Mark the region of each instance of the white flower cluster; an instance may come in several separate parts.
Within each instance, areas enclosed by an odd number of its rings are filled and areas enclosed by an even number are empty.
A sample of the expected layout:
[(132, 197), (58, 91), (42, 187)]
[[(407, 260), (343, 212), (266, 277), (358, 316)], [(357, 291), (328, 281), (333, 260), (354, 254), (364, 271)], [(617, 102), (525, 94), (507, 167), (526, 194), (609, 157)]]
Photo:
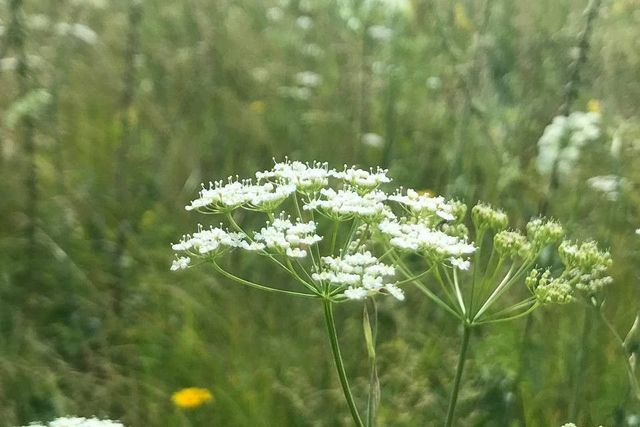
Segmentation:
[(447, 201), (441, 196), (433, 197), (427, 194), (421, 194), (414, 190), (408, 189), (405, 195), (400, 192), (389, 196), (389, 200), (397, 202), (407, 207), (410, 212), (418, 216), (430, 215), (434, 215), (445, 221), (452, 221), (456, 219), (455, 211), (457, 206), (454, 203)]
[(391, 179), (387, 175), (388, 170), (379, 168), (379, 166), (376, 170), (370, 169), (369, 171), (353, 167), (349, 168), (345, 165), (344, 170), (340, 172), (335, 170), (330, 171), (330, 174), (334, 177), (342, 180), (351, 186), (357, 188), (369, 189), (378, 187), (382, 184), (391, 182)]
[(595, 176), (587, 180), (587, 183), (591, 188), (604, 194), (608, 200), (613, 201), (618, 200), (620, 192), (621, 187), (626, 184), (626, 180), (618, 175), (606, 175), (602, 176)]
[(559, 173), (565, 175), (569, 173), (577, 160), (582, 147), (587, 143), (600, 137), (600, 114), (593, 112), (575, 112), (567, 116), (556, 116), (551, 123), (546, 127), (542, 136), (538, 142), (539, 153), (537, 160), (537, 167), (539, 172), (546, 175), (550, 174), (556, 161)]
[(186, 206), (185, 210), (199, 210), (204, 212), (217, 213), (225, 213), (241, 207), (262, 211), (271, 211), (277, 207), (292, 194), (296, 192), (296, 186), (285, 184), (280, 186), (270, 182), (254, 184), (251, 180), (244, 180), (240, 181), (229, 178), (226, 184), (222, 181), (218, 181), (214, 183), (210, 183), (208, 189), (203, 187), (200, 193), (200, 197), (192, 201), (190, 205)]
[(322, 240), (322, 237), (316, 234), (316, 224), (312, 221), (306, 223), (298, 221), (294, 223), (288, 218), (282, 215), (278, 218), (274, 219), (272, 223), (267, 223), (267, 226), (263, 228), (254, 236), (255, 244), (271, 249), (283, 252), (289, 257), (296, 258), (304, 258), (308, 255), (306, 248)]
[(381, 262), (368, 251), (351, 254), (347, 254), (341, 257), (322, 257), (323, 269), (319, 272), (312, 274), (313, 280), (339, 286), (348, 286), (343, 295), (349, 299), (360, 299), (385, 291), (400, 300), (404, 299), (404, 292), (393, 283), (385, 283), (385, 277), (396, 275), (394, 268)]
[(320, 191), (320, 197), (310, 201), (304, 205), (304, 210), (317, 210), (334, 220), (341, 221), (347, 220), (356, 216), (363, 217), (376, 217), (384, 214), (387, 209), (383, 202), (387, 199), (387, 195), (383, 192), (378, 190), (371, 191), (361, 195), (355, 190), (350, 188), (342, 189), (337, 191), (332, 188), (325, 188)]
[[(194, 255), (217, 255), (221, 253), (226, 249), (235, 248), (242, 248), (248, 250), (259, 250), (263, 247), (250, 243), (246, 239), (247, 236), (241, 233), (230, 232), (218, 227), (211, 227), (206, 229), (199, 225), (197, 232), (192, 235), (185, 235), (180, 242), (172, 245), (173, 251), (185, 252)], [(184, 260), (184, 258), (178, 258), (172, 267), (174, 270), (188, 267), (189, 262)]]
[(389, 219), (381, 222), (378, 227), (381, 232), (390, 238), (389, 242), (392, 246), (401, 250), (415, 252), (430, 258), (432, 261), (437, 262), (447, 259), (455, 266), (461, 269), (468, 269), (470, 264), (464, 259), (475, 252), (475, 246), (464, 238), (449, 235), (420, 222), (409, 223), (400, 221), (395, 219), (391, 220)]
[[(348, 299), (360, 299), (378, 293), (390, 294), (401, 300), (405, 296), (397, 286), (385, 279), (395, 274), (394, 268), (381, 262), (373, 252), (373, 241), (381, 237), (387, 249), (418, 253), (432, 263), (445, 263), (459, 270), (470, 269), (469, 256), (477, 249), (467, 238), (468, 231), (462, 222), (467, 208), (461, 203), (403, 188), (389, 195), (379, 187), (391, 182), (386, 169), (372, 168), (367, 170), (345, 165), (342, 170), (330, 169), (327, 163), (287, 161), (274, 164), (272, 169), (255, 173), (255, 178), (242, 180), (237, 177), (209, 184), (186, 209), (225, 215), (234, 231), (222, 227), (199, 228), (193, 235), (186, 235), (172, 247), (178, 253), (170, 268), (174, 271), (189, 268), (195, 258), (212, 259), (232, 249), (242, 249), (266, 255), (285, 269), (290, 268), (272, 256), (283, 256), (300, 260), (296, 269), (309, 268), (307, 288), (322, 296), (330, 283), (334, 292)], [(236, 209), (264, 212), (271, 219), (253, 232), (244, 231), (232, 216)], [(295, 210), (295, 217), (284, 213), (273, 216), (279, 206)], [(300, 282), (305, 282), (305, 275), (289, 271)], [(322, 235), (321, 230), (333, 230), (331, 238)], [(333, 222), (327, 228), (315, 220)], [(347, 226), (352, 230), (345, 234)]]
[(277, 182), (296, 186), (298, 191), (305, 192), (314, 192), (328, 185), (331, 174), (328, 167), (328, 163), (323, 163), (315, 162), (311, 164), (295, 161), (291, 162), (287, 161), (275, 164), (272, 170), (256, 173), (256, 177), (260, 180), (273, 180)]
[(47, 423), (42, 423), (38, 422), (29, 424), (29, 427), (125, 427), (122, 423), (110, 420), (101, 420), (97, 418), (69, 417), (61, 417)]

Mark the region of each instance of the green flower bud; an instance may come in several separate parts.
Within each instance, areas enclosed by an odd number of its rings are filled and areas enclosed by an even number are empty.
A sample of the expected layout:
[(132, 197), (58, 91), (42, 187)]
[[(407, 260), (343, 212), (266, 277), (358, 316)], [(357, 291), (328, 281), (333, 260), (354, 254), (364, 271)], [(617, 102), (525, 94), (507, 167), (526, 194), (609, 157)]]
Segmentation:
[(560, 240), (564, 236), (564, 231), (560, 223), (553, 220), (546, 220), (542, 218), (537, 218), (530, 221), (527, 225), (527, 235), (532, 243), (536, 248), (540, 249), (550, 244)]
[(468, 229), (465, 225), (461, 223), (454, 224), (446, 223), (441, 226), (441, 230), (445, 233), (452, 236), (463, 238), (469, 236)]
[(538, 300), (541, 304), (550, 304), (548, 303), (563, 304), (569, 303), (574, 300), (573, 293), (573, 289), (568, 281), (563, 278), (553, 278), (550, 271), (546, 269), (542, 274), (534, 268), (525, 280), (527, 286)]
[(529, 258), (533, 253), (532, 246), (523, 234), (513, 231), (501, 231), (494, 236), (494, 246), (497, 252), (500, 256), (513, 257), (517, 256), (523, 259)]
[(451, 208), (451, 212), (458, 222), (463, 220), (466, 214), (467, 210), (467, 208), (466, 204), (456, 200), (452, 201), (450, 201)]
[(549, 281), (543, 285), (539, 284), (535, 290), (535, 296), (541, 303), (546, 304), (550, 303), (557, 304), (566, 304), (571, 302), (574, 300), (572, 287), (567, 281), (560, 278), (556, 278), (550, 281)]
[(583, 243), (579, 245), (564, 241), (559, 248), (559, 255), (566, 267), (565, 274), (569, 279), (575, 283), (575, 287), (589, 296), (593, 296), (612, 282), (612, 278), (606, 274), (612, 262), (610, 253), (605, 251), (600, 251), (595, 242), (591, 241)]
[(506, 229), (508, 222), (508, 218), (504, 211), (493, 209), (489, 204), (479, 203), (472, 208), (472, 212), (471, 214), (474, 225), (478, 230), (491, 229), (498, 231)]

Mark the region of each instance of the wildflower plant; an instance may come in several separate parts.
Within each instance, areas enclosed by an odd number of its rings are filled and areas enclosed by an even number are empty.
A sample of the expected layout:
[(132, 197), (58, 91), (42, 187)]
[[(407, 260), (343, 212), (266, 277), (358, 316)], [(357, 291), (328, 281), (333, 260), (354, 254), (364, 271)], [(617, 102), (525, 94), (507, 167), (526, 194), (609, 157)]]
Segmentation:
[[(576, 244), (563, 240), (564, 230), (558, 222), (541, 218), (531, 220), (524, 231), (510, 230), (507, 214), (481, 202), (471, 209), (471, 234), (463, 223), (465, 208), (458, 202), (440, 201), (441, 205), (435, 209), (435, 214), (441, 220), (423, 219), (423, 214), (413, 209), (407, 221), (412, 229), (419, 228), (421, 237), (418, 244), (403, 246), (404, 241), (388, 240), (389, 247), (394, 249), (391, 256), (402, 273), (408, 277), (414, 276), (413, 269), (400, 258), (398, 251), (408, 251), (422, 256), (428, 274), (415, 284), (423, 293), (460, 322), (463, 328), (462, 346), (445, 425), (453, 425), (454, 413), (472, 328), (477, 326), (507, 321), (525, 317), (541, 306), (548, 304), (565, 304), (573, 301), (581, 295), (591, 299), (612, 280), (605, 274), (611, 262), (609, 253), (598, 250), (594, 242)], [(556, 246), (563, 268), (545, 269), (537, 266), (541, 253)], [(414, 196), (408, 206), (421, 206), (431, 202), (431, 196)], [(427, 244), (429, 250), (425, 251), (422, 246), (433, 241), (433, 236), (439, 236), (437, 250)], [(454, 235), (464, 236), (460, 242), (441, 243)], [(469, 240), (468, 235), (473, 235), (474, 241)]]
[[(605, 273), (611, 258), (590, 242), (581, 244), (561, 242), (565, 232), (557, 222), (538, 218), (529, 222), (524, 232), (508, 229), (509, 220), (505, 213), (481, 202), (471, 210), (471, 233), (467, 225), (467, 208), (463, 203), (402, 188), (389, 189), (391, 181), (384, 169), (365, 170), (345, 166), (342, 170), (330, 169), (327, 163), (305, 163), (287, 160), (266, 171), (256, 173), (253, 179), (231, 178), (204, 186), (198, 196), (185, 209), (219, 217), (217, 226), (199, 226), (193, 234), (183, 236), (173, 247), (177, 254), (170, 270), (181, 270), (205, 262), (225, 277), (240, 284), (270, 292), (319, 301), (323, 306), (327, 330), (340, 382), (355, 425), (365, 426), (350, 389), (342, 358), (334, 315), (334, 306), (351, 301), (373, 301), (376, 297), (389, 295), (400, 301), (404, 299), (406, 286), (414, 286), (464, 325), (463, 342), (446, 424), (451, 426), (472, 327), (524, 317), (544, 304), (572, 302), (579, 294), (591, 297), (611, 281)], [(243, 251), (287, 273), (298, 288), (279, 287), (269, 283), (258, 283), (238, 276), (225, 268), (221, 258), (232, 251)], [(564, 268), (551, 270), (535, 267), (540, 253), (557, 244)], [(249, 231), (235, 219), (242, 209), (265, 221), (261, 226)], [(365, 308), (365, 335), (370, 360), (375, 366), (375, 351), (368, 314)], [(373, 425), (375, 416), (374, 390), (372, 381), (365, 425)], [(521, 289), (507, 296), (519, 283)]]
[(73, 417), (61, 417), (46, 423), (42, 423), (38, 422), (32, 423), (24, 427), (125, 427), (122, 423), (115, 421), (95, 418)]

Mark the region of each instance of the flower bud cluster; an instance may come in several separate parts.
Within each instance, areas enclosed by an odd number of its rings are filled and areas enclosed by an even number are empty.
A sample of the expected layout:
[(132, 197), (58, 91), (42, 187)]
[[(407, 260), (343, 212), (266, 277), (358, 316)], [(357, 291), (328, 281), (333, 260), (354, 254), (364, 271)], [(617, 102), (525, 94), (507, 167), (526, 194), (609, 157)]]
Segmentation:
[(557, 250), (565, 267), (560, 276), (554, 278), (548, 270), (541, 274), (534, 269), (526, 280), (527, 285), (542, 303), (562, 303), (569, 302), (575, 298), (576, 291), (582, 292), (588, 297), (594, 296), (606, 286), (612, 282), (612, 278), (608, 276), (607, 271), (611, 264), (611, 258), (608, 252), (600, 251), (594, 242), (587, 242), (579, 245), (564, 241)]
[(494, 209), (489, 204), (479, 203), (473, 207), (471, 213), (473, 223), (478, 230), (484, 230), (491, 229), (495, 231), (500, 231), (506, 229), (508, 225), (508, 217), (503, 211)]
[(566, 267), (566, 274), (571, 277), (577, 289), (591, 296), (597, 293), (612, 282), (612, 278), (608, 276), (607, 272), (612, 263), (611, 256), (609, 252), (599, 250), (596, 243), (592, 241), (583, 243), (579, 245), (564, 241), (559, 248), (559, 255)]
[(573, 289), (568, 281), (563, 278), (553, 278), (549, 269), (542, 272), (534, 268), (525, 280), (527, 286), (541, 303), (546, 304), (546, 303), (565, 304), (574, 301), (573, 293)]
[(508, 231), (504, 230), (497, 233), (494, 237), (494, 245), (495, 249), (500, 256), (512, 258), (517, 256), (522, 259), (528, 259), (535, 254), (532, 245), (523, 234), (516, 231)]
[(527, 225), (527, 235), (534, 247), (538, 250), (548, 245), (560, 241), (564, 235), (564, 231), (561, 225), (557, 222), (553, 220), (546, 220), (542, 218), (537, 218), (530, 221)]

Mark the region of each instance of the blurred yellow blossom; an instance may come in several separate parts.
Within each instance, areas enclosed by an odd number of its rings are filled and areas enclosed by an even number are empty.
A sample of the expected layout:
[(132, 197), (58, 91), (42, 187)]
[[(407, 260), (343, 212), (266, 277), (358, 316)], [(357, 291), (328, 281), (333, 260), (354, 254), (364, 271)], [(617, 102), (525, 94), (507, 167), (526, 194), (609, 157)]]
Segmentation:
[(588, 111), (593, 113), (597, 113), (601, 112), (601, 104), (599, 100), (595, 99), (590, 99), (587, 103), (587, 109)]
[(182, 409), (191, 409), (199, 406), (213, 399), (211, 392), (205, 388), (189, 387), (190, 388), (185, 388), (173, 393), (171, 399), (176, 406)]
[(260, 100), (254, 100), (256, 101), (251, 102), (249, 106), (250, 109), (254, 112), (260, 114), (262, 114), (265, 110), (266, 105), (264, 101)]
[(454, 6), (454, 23), (457, 28), (468, 31), (472, 30), (472, 24), (467, 15), (465, 7), (460, 3), (456, 3)]

